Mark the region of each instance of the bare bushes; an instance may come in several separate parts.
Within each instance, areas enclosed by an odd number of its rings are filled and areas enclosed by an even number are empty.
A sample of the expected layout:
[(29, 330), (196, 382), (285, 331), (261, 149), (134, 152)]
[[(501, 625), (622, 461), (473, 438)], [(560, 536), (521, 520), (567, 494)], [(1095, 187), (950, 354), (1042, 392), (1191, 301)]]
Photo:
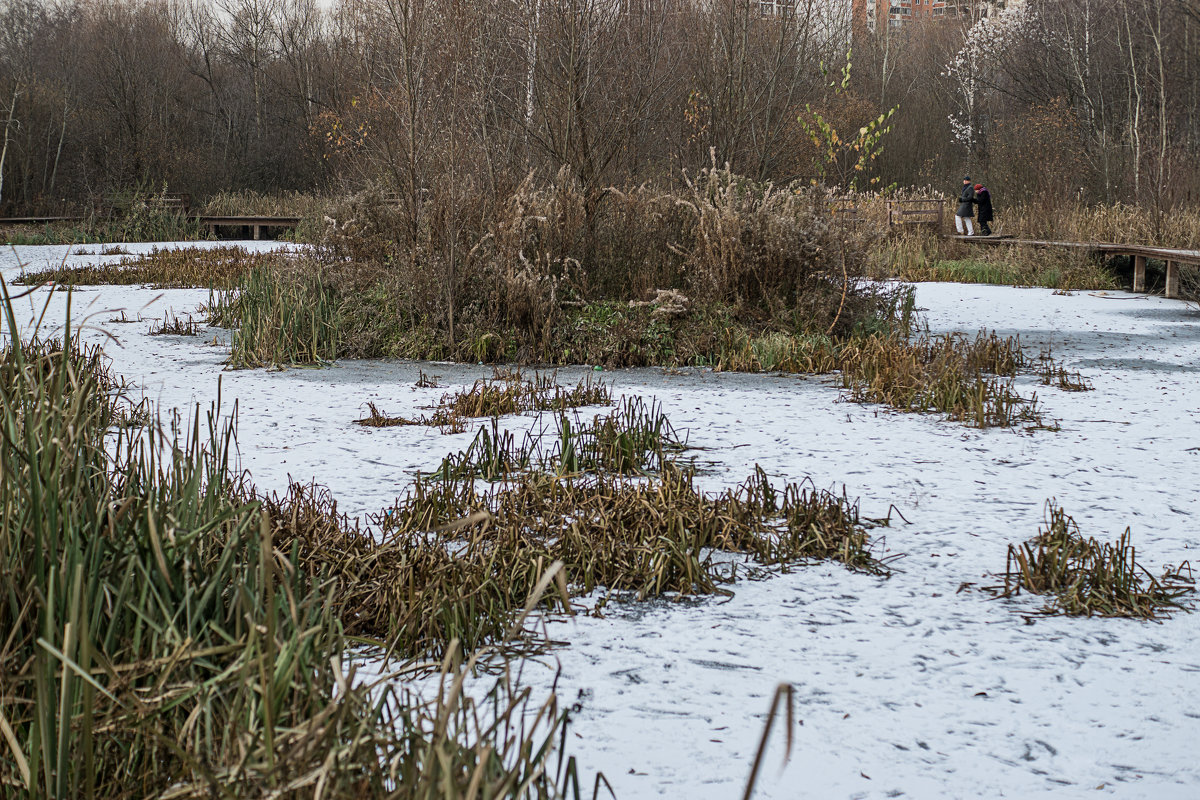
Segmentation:
[[(583, 360), (628, 364), (709, 362), (715, 354), (715, 325), (731, 324), (755, 333), (770, 331), (846, 335), (866, 320), (888, 315), (888, 292), (855, 280), (863, 268), (864, 242), (860, 236), (830, 226), (823, 191), (756, 183), (714, 166), (674, 191), (643, 185), (626, 189), (584, 190), (566, 170), (542, 185), (531, 176), (510, 190), (490, 196), (449, 191), (452, 200), (431, 195), (425, 206), (389, 203), (379, 191), (363, 193), (330, 208), (321, 250), (325, 280), (345, 301), (345, 354), (530, 362), (577, 363)], [(592, 353), (580, 328), (619, 326), (616, 362)], [(619, 307), (629, 310), (610, 315), (597, 310)], [(696, 331), (702, 325), (710, 327), (707, 338)]]

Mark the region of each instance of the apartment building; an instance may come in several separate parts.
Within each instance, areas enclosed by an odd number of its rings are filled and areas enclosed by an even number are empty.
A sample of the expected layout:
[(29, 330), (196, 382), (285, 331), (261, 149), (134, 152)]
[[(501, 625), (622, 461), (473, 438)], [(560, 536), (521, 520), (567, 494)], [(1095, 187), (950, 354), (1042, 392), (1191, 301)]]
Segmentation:
[(1003, 0), (853, 0), (853, 17), (856, 28), (874, 31), (881, 23), (895, 28), (908, 23), (942, 19), (976, 19), (1004, 6)]

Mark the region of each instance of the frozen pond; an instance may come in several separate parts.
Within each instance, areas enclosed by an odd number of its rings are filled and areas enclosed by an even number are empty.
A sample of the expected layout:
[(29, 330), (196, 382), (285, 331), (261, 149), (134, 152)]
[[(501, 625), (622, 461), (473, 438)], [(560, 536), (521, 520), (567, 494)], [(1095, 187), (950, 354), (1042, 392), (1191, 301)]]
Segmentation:
[[(943, 420), (840, 402), (838, 390), (822, 379), (646, 369), (603, 373), (618, 392), (656, 398), (709, 464), (703, 480), (711, 488), (739, 483), (757, 463), (781, 481), (811, 476), (817, 485), (861, 496), (865, 516), (885, 516), (893, 503), (909, 521), (884, 530), (887, 552), (907, 554), (890, 580), (853, 574), (835, 565), (814, 565), (766, 580), (738, 584), (733, 599), (609, 608), (607, 618), (553, 623), (551, 634), (571, 644), (524, 671), (528, 684), (547, 687), (560, 668), (559, 692), (566, 703), (580, 700), (570, 737), (585, 773), (603, 770), (621, 798), (740, 798), (776, 685), (787, 681), (796, 687), (794, 756), (782, 771), (782, 728), (776, 729), (755, 797), (802, 798), (1094, 797), (1189, 798), (1200, 796), (1200, 614), (1182, 614), (1161, 624), (1117, 620), (1039, 619), (1031, 625), (1016, 611), (1040, 608), (1039, 600), (997, 601), (962, 584), (987, 585), (1004, 566), (1006, 546), (1035, 535), (1048, 498), (1056, 498), (1087, 535), (1113, 539), (1130, 525), (1140, 558), (1151, 569), (1193, 558), (1200, 543), (1200, 384), (1200, 312), (1181, 302), (1115, 292), (1056, 295), (1048, 290), (928, 283), (918, 287), (918, 303), (932, 331), (1016, 333), (1034, 350), (1045, 347), (1090, 379), (1096, 391), (1070, 394), (1024, 379), (1061, 431), (976, 431)], [(226, 411), (238, 400), (240, 457), (260, 488), (283, 490), (291, 478), (327, 484), (349, 514), (371, 513), (391, 503), (417, 469), (429, 469), (472, 438), (419, 427), (368, 429), (353, 425), (370, 399), (389, 414), (411, 414), (446, 390), (413, 388), (420, 368), (454, 387), (490, 374), (490, 367), (356, 361), (324, 369), (223, 372), (223, 331), (196, 337), (147, 336), (149, 323), (109, 324), (113, 308), (150, 318), (191, 311), (207, 300), (207, 291), (90, 286), (77, 292), (75, 314), (118, 338), (107, 346), (117, 370), (166, 410), (213, 402), (220, 378)], [(34, 268), (59, 261), (67, 248), (24, 248), (16, 252)], [(6, 280), (20, 271), (11, 250), (0, 258)], [(584, 369), (560, 370), (562, 381), (576, 381)], [(19, 301), (27, 311), (42, 306), (37, 296)], [(516, 429), (533, 423), (527, 416), (505, 422)], [(49, 317), (61, 323), (60, 299)], [(71, 264), (101, 257), (69, 256)]]

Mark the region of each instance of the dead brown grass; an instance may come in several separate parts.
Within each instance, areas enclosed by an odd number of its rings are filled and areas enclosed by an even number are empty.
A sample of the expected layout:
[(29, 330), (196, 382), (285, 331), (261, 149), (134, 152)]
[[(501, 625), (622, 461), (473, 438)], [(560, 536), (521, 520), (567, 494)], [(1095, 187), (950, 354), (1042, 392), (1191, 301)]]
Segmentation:
[(146, 255), (126, 256), (118, 261), (73, 267), (63, 266), (21, 274), (17, 282), (31, 285), (49, 282), (72, 285), (147, 285), (159, 288), (209, 288), (230, 286), (255, 267), (276, 262), (282, 257), (278, 254), (257, 252), (252, 254), (241, 247), (155, 249)]
[(1176, 610), (1187, 610), (1182, 599), (1194, 593), (1194, 581), (1188, 563), (1166, 567), (1162, 575), (1157, 578), (1138, 562), (1128, 527), (1115, 543), (1106, 543), (1081, 535), (1076, 521), (1050, 500), (1047, 504), (1046, 523), (1036, 537), (1020, 545), (1009, 545), (1003, 585), (991, 589), (1001, 597), (1013, 597), (1024, 591), (1050, 597), (1042, 613), (1048, 615), (1125, 617), (1157, 619)]

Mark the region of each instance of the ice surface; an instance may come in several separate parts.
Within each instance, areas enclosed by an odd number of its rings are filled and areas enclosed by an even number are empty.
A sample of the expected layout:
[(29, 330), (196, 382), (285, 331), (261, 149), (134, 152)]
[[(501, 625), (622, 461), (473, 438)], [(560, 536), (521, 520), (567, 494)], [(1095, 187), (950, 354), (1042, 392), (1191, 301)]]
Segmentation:
[[(1030, 348), (1047, 347), (1094, 382), (1096, 391), (1072, 394), (1024, 381), (1063, 428), (1057, 432), (976, 431), (939, 419), (840, 402), (837, 389), (817, 378), (625, 369), (603, 374), (620, 393), (654, 396), (711, 464), (702, 481), (712, 489), (742, 481), (756, 462), (780, 480), (802, 478), (861, 497), (864, 514), (883, 517), (893, 503), (911, 523), (884, 529), (887, 552), (907, 554), (892, 579), (861, 576), (825, 563), (737, 586), (733, 599), (609, 608), (607, 617), (550, 623), (553, 637), (571, 642), (543, 665), (527, 664), (524, 678), (539, 691), (561, 667), (559, 690), (566, 701), (580, 700), (569, 738), (585, 772), (603, 771), (622, 798), (740, 798), (776, 685), (789, 681), (797, 690), (793, 758), (782, 768), (783, 728), (775, 728), (756, 798), (1200, 797), (1200, 614), (1181, 614), (1161, 624), (1099, 619), (1039, 619), (1030, 626), (1017, 611), (1041, 607), (1036, 598), (1007, 602), (959, 587), (1003, 568), (1006, 546), (1036, 533), (1047, 498), (1055, 497), (1090, 536), (1114, 537), (1130, 524), (1140, 560), (1152, 567), (1193, 558), (1200, 539), (1195, 521), (1200, 510), (1200, 313), (1182, 302), (1115, 292), (1055, 294), (1047, 290), (923, 283), (917, 297), (932, 331), (1017, 333)], [(413, 388), (419, 368), (454, 386), (490, 374), (486, 367), (370, 361), (280, 372), (223, 370), (225, 331), (210, 330), (200, 337), (147, 337), (148, 324), (108, 324), (110, 308), (151, 317), (190, 311), (208, 299), (205, 291), (90, 286), (77, 292), (75, 315), (119, 338), (106, 346), (118, 370), (166, 409), (211, 403), (221, 378), (226, 411), (238, 400), (241, 461), (262, 489), (283, 490), (289, 478), (328, 484), (346, 513), (369, 514), (392, 502), (416, 469), (430, 469), (473, 434), (444, 436), (423, 427), (367, 429), (352, 425), (370, 399), (390, 414), (413, 414), (446, 390)], [(22, 247), (0, 259), (6, 280), (18, 273), (17, 258), (37, 268), (59, 261), (67, 248)], [(41, 306), (41, 292), (19, 303), (29, 313)], [(528, 428), (533, 418), (517, 416), (505, 424)], [(563, 380), (577, 380), (584, 369), (561, 370)], [(61, 324), (61, 297), (48, 318)], [(99, 256), (68, 256), (71, 264)]]

